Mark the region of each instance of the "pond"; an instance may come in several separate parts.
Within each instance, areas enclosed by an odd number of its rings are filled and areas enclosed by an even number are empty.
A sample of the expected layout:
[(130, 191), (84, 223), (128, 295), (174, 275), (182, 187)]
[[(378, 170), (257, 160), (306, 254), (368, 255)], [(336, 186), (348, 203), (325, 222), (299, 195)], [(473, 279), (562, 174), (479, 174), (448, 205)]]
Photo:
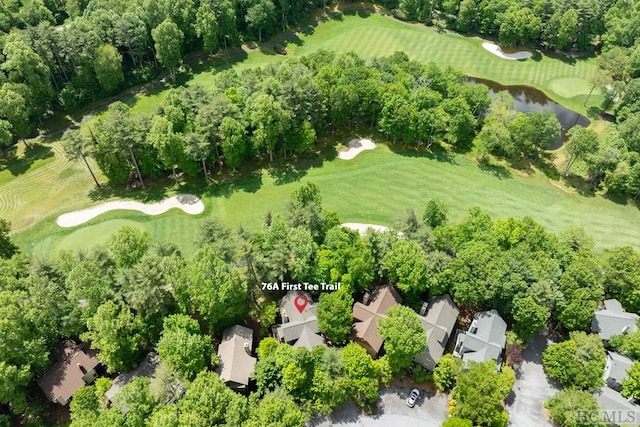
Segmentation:
[(562, 127), (562, 136), (557, 145), (550, 149), (556, 149), (560, 148), (566, 139), (566, 132), (575, 125), (579, 125), (585, 127), (589, 126), (590, 122), (588, 118), (572, 110), (566, 108), (550, 99), (540, 90), (527, 86), (505, 86), (493, 81), (474, 77), (469, 77), (469, 82), (484, 84), (489, 88), (489, 94), (492, 98), (497, 92), (506, 91), (514, 98), (514, 109), (519, 112), (538, 111), (550, 110), (555, 113)]

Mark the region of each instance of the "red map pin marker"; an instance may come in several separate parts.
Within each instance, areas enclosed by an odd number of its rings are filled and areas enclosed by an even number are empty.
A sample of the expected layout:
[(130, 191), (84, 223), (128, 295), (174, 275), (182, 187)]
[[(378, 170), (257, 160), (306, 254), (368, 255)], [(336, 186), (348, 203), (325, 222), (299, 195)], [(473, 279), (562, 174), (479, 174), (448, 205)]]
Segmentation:
[(300, 314), (305, 309), (308, 303), (308, 298), (303, 295), (298, 295), (294, 300), (294, 304)]

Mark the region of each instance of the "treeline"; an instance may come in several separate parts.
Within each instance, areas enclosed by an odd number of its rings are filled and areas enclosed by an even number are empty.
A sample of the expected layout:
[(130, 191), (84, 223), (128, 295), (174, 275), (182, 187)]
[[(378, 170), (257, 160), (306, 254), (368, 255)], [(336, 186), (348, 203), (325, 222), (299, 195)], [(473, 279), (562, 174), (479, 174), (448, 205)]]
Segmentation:
[(640, 34), (637, 23), (640, 18), (639, 0), (625, 1), (598, 0), (589, 2), (570, 0), (547, 2), (534, 2), (525, 0), (392, 0), (381, 3), (394, 11), (395, 15), (401, 19), (419, 21), (443, 28), (447, 28), (464, 33), (474, 33), (497, 37), (501, 44), (512, 46), (526, 45), (538, 45), (545, 49), (588, 51), (596, 51), (617, 46), (627, 48), (637, 45), (637, 39)]
[(107, 96), (122, 88), (150, 80), (158, 74), (161, 65), (173, 71), (181, 62), (183, 53), (201, 50), (212, 52), (240, 44), (243, 40), (264, 37), (297, 23), (313, 8), (320, 6), (323, 2), (279, 0), (220, 1), (164, 0), (109, 1), (103, 0), (72, 0), (65, 2), (53, 0), (31, 0), (27, 1), (3, 2), (0, 6), (0, 111), (0, 145), (28, 136), (40, 122), (54, 110), (73, 111), (90, 102)]
[(234, 71), (226, 71), (216, 74), (214, 86), (209, 90), (197, 86), (169, 89), (156, 115), (132, 114), (125, 104), (116, 101), (94, 125), (85, 126), (85, 130), (69, 130), (62, 138), (70, 154), (94, 157), (111, 184), (124, 184), (135, 174), (143, 185), (143, 178), (155, 178), (179, 171), (191, 176), (201, 173), (208, 176), (213, 168), (235, 168), (252, 158), (263, 156), (272, 161), (276, 155), (286, 156), (306, 150), (313, 146), (319, 133), (329, 133), (340, 127), (357, 125), (376, 126), (391, 139), (407, 144), (429, 144), (445, 142), (459, 148), (468, 147), (481, 126), (483, 116), (490, 103), (487, 87), (468, 83), (463, 75), (450, 69), (442, 69), (432, 64), (425, 65), (409, 60), (405, 54), (399, 53), (367, 63), (355, 54), (337, 54), (320, 50), (311, 56), (248, 70), (239, 75)]
[[(449, 293), (460, 307), (476, 310), (496, 308), (522, 340), (546, 326), (560, 332), (588, 330), (593, 313), (604, 298), (617, 298), (627, 311), (640, 312), (640, 301), (635, 297), (640, 279), (640, 254), (630, 247), (614, 248), (597, 257), (591, 239), (579, 228), (554, 235), (527, 217), (494, 220), (475, 207), (460, 224), (448, 224), (446, 205), (432, 199), (418, 215), (412, 210), (398, 220), (394, 231), (382, 233), (369, 231), (363, 236), (342, 227), (335, 213), (323, 209), (318, 187), (306, 183), (292, 194), (284, 217), (268, 214), (260, 231), (232, 230), (212, 217), (202, 225), (195, 244), (200, 248), (192, 259), (185, 259), (173, 245), (150, 241), (148, 234), (132, 228), (121, 228), (107, 243), (88, 252), (60, 252), (55, 258), (29, 258), (11, 245), (6, 225), (0, 235), (0, 333), (0, 411), (38, 415), (33, 380), (52, 364), (50, 350), (61, 338), (74, 337), (90, 342), (109, 372), (125, 372), (149, 350), (157, 351), (164, 366), (167, 388), (151, 393), (144, 381), (133, 384), (121, 398), (130, 411), (125, 416), (148, 420), (146, 425), (183, 425), (169, 422), (155, 410), (174, 420), (198, 419), (208, 425), (222, 424), (230, 419), (248, 421), (269, 412), (264, 406), (281, 400), (280, 410), (294, 412), (296, 420), (306, 420), (313, 412), (328, 412), (350, 399), (369, 409), (377, 399), (378, 385), (403, 372), (423, 373), (412, 364), (411, 357), (424, 348), (424, 331), (413, 310), (400, 305), (382, 326), (381, 333), (390, 343), (385, 356), (375, 361), (360, 347), (347, 343), (352, 323), (351, 307), (356, 296), (377, 284), (394, 283), (406, 305), (417, 310), (428, 297)], [(321, 332), (339, 349), (318, 349), (310, 353), (268, 340), (259, 346), (255, 378), (258, 386), (248, 410), (238, 407), (239, 396), (230, 392), (211, 371), (218, 364), (211, 341), (220, 337), (222, 329), (250, 318), (259, 320), (264, 338), (276, 319), (278, 294), (262, 293), (260, 282), (342, 282), (341, 291), (320, 295), (318, 319)], [(71, 405), (74, 425), (96, 425), (98, 418), (124, 415), (92, 404), (105, 387), (97, 384)], [(176, 405), (164, 407), (157, 402), (171, 400), (175, 378), (187, 386), (187, 395)], [(225, 402), (223, 412), (208, 407), (206, 402)]]

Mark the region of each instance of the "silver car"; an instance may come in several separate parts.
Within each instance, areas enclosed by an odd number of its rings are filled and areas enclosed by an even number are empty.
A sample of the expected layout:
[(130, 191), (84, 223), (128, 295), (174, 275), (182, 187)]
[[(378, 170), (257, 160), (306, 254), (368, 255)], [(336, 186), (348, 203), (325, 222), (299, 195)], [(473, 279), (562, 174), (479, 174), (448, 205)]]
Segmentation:
[(415, 405), (418, 398), (420, 394), (418, 389), (412, 389), (408, 398), (407, 399), (406, 403), (408, 407), (413, 408)]

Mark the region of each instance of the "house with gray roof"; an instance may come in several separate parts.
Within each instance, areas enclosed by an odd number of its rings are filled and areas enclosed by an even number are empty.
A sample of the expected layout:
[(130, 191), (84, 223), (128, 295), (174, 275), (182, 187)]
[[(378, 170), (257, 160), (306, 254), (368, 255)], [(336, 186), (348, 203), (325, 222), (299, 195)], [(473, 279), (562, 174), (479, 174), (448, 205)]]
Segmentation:
[(633, 360), (616, 352), (610, 352), (607, 354), (604, 378), (607, 386), (617, 391), (621, 391), (622, 387), (622, 382), (628, 378), (628, 370), (630, 370), (633, 364)]
[(596, 310), (591, 323), (591, 331), (598, 334), (603, 340), (608, 341), (614, 335), (618, 335), (637, 331), (637, 323), (640, 316), (634, 313), (625, 312), (620, 302), (614, 299), (604, 300), (604, 309)]
[(218, 348), (218, 355), (220, 364), (217, 370), (222, 380), (231, 388), (235, 390), (245, 390), (249, 384), (249, 379), (254, 370), (256, 358), (252, 356), (253, 346), (253, 331), (246, 327), (239, 325), (224, 329), (221, 343)]
[(502, 354), (506, 341), (506, 331), (507, 325), (495, 309), (492, 310), (476, 313), (467, 331), (458, 334), (453, 355), (467, 362), (471, 361), (482, 362), (493, 360), (499, 365), (502, 360)]
[(427, 338), (427, 346), (425, 350), (414, 357), (414, 361), (432, 372), (444, 352), (459, 315), (459, 311), (449, 295), (444, 295), (432, 299), (421, 308), (419, 318), (423, 325)]
[(143, 377), (153, 379), (155, 375), (160, 362), (158, 355), (156, 353), (150, 352), (144, 358), (133, 370), (119, 375), (113, 380), (111, 388), (105, 393), (105, 396), (109, 402), (113, 402), (115, 396), (121, 388), (130, 383), (135, 377)]
[(636, 425), (640, 420), (640, 406), (634, 404), (624, 397), (618, 392), (606, 386), (598, 390), (594, 395), (600, 407), (603, 411), (603, 417), (608, 424), (612, 426), (617, 426)]
[(364, 347), (373, 357), (377, 356), (383, 345), (383, 339), (379, 332), (379, 320), (386, 318), (387, 313), (390, 308), (402, 302), (402, 298), (392, 285), (388, 285), (377, 287), (370, 294), (366, 293), (362, 303), (358, 302), (354, 304), (353, 311), (353, 316), (356, 321), (353, 326), (353, 331), (352, 338)]
[(63, 405), (67, 405), (75, 392), (80, 388), (93, 382), (97, 376), (96, 370), (100, 362), (92, 352), (86, 352), (72, 340), (66, 340), (59, 343), (54, 350), (53, 353), (58, 361), (44, 373), (37, 381), (38, 384), (49, 401)]
[[(324, 338), (319, 335), (319, 328), (317, 320), (317, 304), (313, 302), (310, 294), (300, 291), (290, 291), (278, 302), (282, 323), (273, 327), (273, 335), (279, 342), (291, 344), (298, 347), (303, 346), (310, 350), (316, 345), (326, 345)], [(306, 298), (307, 302), (306, 306), (300, 312), (294, 303), (295, 299), (300, 296)], [(297, 343), (301, 340), (300, 344)]]

